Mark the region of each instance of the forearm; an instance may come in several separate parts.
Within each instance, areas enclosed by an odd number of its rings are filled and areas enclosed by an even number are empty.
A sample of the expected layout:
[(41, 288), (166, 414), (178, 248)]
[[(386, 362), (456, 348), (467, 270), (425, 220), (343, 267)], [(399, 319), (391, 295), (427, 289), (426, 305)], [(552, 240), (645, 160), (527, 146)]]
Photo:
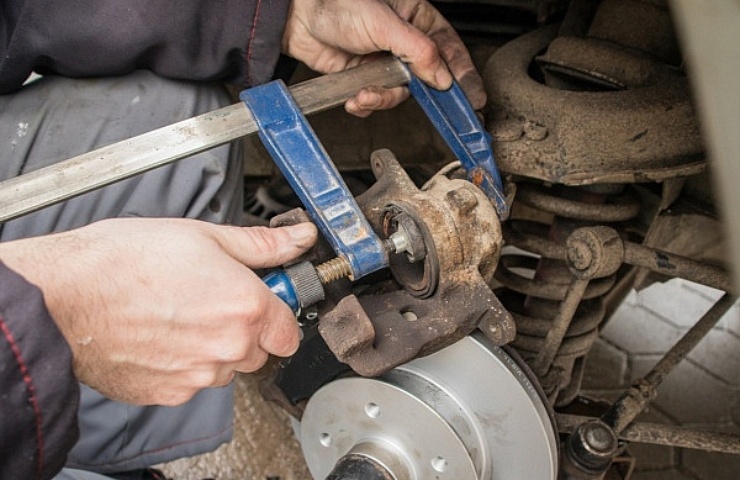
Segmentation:
[(148, 69), (170, 78), (193, 80), (221, 80), (244, 84), (258, 84), (269, 80), (280, 52), (280, 43), (290, 0), (185, 0), (174, 2), (159, 0), (133, 0), (125, 2), (114, 0), (61, 0), (51, 4), (37, 0), (10, 0), (0, 5), (0, 53), (0, 93), (6, 93), (19, 87), (32, 71), (49, 72), (71, 76), (96, 76), (125, 74), (135, 69)]
[(50, 478), (63, 466), (68, 452), (77, 440), (78, 432), (76, 416), (79, 394), (78, 384), (73, 374), (71, 351), (47, 310), (41, 292), (21, 277), (0, 262), (0, 366), (0, 412), (4, 412), (0, 417), (0, 478)]

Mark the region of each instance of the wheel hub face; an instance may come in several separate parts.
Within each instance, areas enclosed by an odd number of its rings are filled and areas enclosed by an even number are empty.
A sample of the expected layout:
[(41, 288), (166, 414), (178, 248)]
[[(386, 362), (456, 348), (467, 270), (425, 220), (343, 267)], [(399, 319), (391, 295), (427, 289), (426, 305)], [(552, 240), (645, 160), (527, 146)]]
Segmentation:
[(536, 388), (515, 361), (501, 349), (494, 347), (481, 334), (474, 334), (430, 356), (417, 359), (378, 378), (353, 377), (336, 380), (324, 386), (310, 399), (302, 419), (299, 436), (308, 465), (314, 478), (326, 478), (340, 458), (349, 453), (367, 455), (386, 467), (396, 480), (461, 479), (494, 480), (554, 480), (557, 474), (557, 440), (550, 416)]

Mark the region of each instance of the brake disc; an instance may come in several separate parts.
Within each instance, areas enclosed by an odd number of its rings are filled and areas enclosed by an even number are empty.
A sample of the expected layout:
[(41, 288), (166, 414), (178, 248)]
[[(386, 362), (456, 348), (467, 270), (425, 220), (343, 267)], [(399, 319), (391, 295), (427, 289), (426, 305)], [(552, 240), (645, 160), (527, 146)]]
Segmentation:
[(309, 400), (297, 431), (308, 466), (314, 478), (325, 479), (340, 460), (351, 456), (369, 459), (390, 478), (397, 480), (449, 479), (454, 480), (553, 480), (557, 477), (558, 444), (551, 416), (538, 390), (515, 360), (501, 349), (493, 346), (482, 334), (474, 334), (440, 351), (396, 368), (377, 378), (352, 377), (335, 380), (322, 387)]

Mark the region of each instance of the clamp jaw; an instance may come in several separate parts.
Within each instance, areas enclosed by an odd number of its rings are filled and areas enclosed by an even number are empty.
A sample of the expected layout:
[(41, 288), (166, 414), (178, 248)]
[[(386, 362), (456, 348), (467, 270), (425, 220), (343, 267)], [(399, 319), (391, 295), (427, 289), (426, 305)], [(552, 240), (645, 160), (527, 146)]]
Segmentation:
[(430, 88), (409, 71), (411, 78), (408, 85), (409, 90), (466, 171), (468, 179), (479, 188), (493, 201), (500, 220), (504, 221), (508, 218), (510, 209), (505, 197), (503, 183), (495, 159), (491, 145), (492, 137), (483, 127), (458, 83), (454, 82), (450, 89), (443, 91)]

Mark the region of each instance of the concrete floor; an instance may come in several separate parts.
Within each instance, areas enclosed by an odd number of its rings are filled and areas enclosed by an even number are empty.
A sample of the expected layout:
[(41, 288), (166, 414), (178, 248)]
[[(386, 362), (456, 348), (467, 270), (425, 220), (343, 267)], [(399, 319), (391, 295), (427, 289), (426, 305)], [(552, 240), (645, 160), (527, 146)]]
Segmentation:
[[(673, 280), (665, 284), (656, 284), (638, 293), (631, 293), (606, 326), (589, 359), (584, 387), (590, 395), (613, 399), (633, 380), (648, 371), (660, 357), (719, 297), (720, 292), (680, 280)], [(736, 305), (659, 389), (659, 395), (644, 419), (740, 434), (740, 306)], [(258, 375), (237, 378), (236, 431), (234, 440), (213, 453), (168, 464), (164, 468), (167, 474), (176, 480), (197, 480), (208, 478), (223, 480), (307, 480), (311, 478), (302, 459), (299, 446), (292, 435), (288, 418), (283, 412), (262, 400), (257, 391)], [(629, 451), (638, 461), (633, 480), (734, 480), (740, 478), (740, 456), (713, 454), (698, 451), (632, 444)]]
[(233, 440), (211, 453), (176, 461), (160, 467), (167, 475), (175, 480), (199, 480), (211, 478), (221, 480), (310, 480), (311, 478), (300, 451), (300, 447), (293, 435), (288, 416), (280, 409), (263, 399), (257, 390), (262, 374), (241, 375), (236, 378), (235, 423)]

